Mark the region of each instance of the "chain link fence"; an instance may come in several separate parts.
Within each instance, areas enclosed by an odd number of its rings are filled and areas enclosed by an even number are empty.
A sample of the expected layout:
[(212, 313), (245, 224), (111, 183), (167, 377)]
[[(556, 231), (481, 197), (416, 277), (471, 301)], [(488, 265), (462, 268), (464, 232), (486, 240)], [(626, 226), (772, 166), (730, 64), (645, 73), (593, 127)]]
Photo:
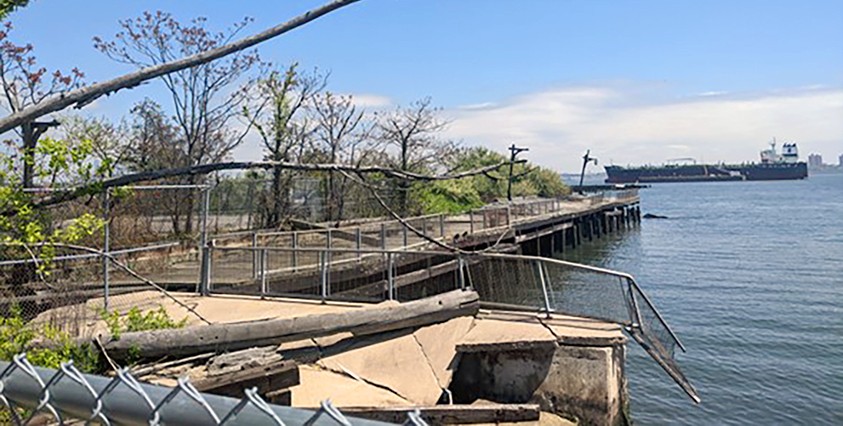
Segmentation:
[[(170, 388), (138, 382), (126, 369), (118, 370), (112, 378), (81, 373), (72, 363), (64, 363), (56, 370), (32, 366), (24, 354), (19, 354), (10, 362), (0, 361), (0, 399), (5, 409), (0, 408), (0, 421), (5, 416), (8, 423), (20, 425), (53, 422), (63, 425), (75, 419), (86, 423), (140, 425), (176, 424), (181, 425), (348, 425), (373, 426), (387, 424), (376, 421), (347, 417), (328, 400), (324, 401), (316, 411), (269, 404), (258, 395), (256, 389), (247, 389), (243, 398), (239, 399), (199, 392), (186, 378), (179, 379), (176, 386)], [(425, 424), (418, 411), (409, 411), (405, 424), (421, 426)]]
[[(206, 220), (208, 187), (200, 185), (159, 185), (112, 188), (102, 194), (42, 209), (38, 219), (48, 233), (67, 228), (77, 217), (99, 218), (100, 227), (93, 233), (70, 245), (58, 243), (31, 246), (7, 245), (0, 248), (4, 258), (0, 259), (0, 315), (5, 318), (19, 317), (36, 325), (49, 325), (76, 337), (107, 310), (127, 311), (138, 302), (132, 294), (141, 290), (169, 289), (195, 290), (200, 276), (200, 248), (206, 244)], [(54, 191), (36, 189), (31, 191), (47, 194)]]

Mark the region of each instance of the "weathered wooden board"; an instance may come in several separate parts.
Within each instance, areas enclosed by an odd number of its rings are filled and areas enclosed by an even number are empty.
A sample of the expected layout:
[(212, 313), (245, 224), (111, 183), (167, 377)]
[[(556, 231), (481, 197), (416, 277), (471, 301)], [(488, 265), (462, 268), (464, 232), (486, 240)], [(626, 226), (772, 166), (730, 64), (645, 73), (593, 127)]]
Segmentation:
[(239, 398), (244, 394), (245, 389), (256, 387), (259, 395), (264, 395), (271, 392), (289, 388), (299, 384), (300, 379), (298, 367), (295, 361), (289, 361), (285, 360), (268, 365), (243, 369), (243, 370), (207, 377), (193, 382), (194, 386), (200, 391)]
[(342, 412), (346, 415), (399, 424), (404, 423), (407, 419), (407, 413), (418, 409), (423, 419), (430, 424), (471, 424), (484, 423), (493, 424), (507, 422), (523, 422), (539, 420), (540, 414), (539, 406), (534, 404), (492, 404), (488, 405), (441, 405), (422, 407), (343, 407)]

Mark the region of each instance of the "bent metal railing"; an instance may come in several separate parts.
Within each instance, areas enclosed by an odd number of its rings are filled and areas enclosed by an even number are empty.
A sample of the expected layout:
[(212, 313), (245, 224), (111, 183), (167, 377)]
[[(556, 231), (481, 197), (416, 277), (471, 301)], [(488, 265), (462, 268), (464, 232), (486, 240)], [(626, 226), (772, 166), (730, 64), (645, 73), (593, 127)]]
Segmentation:
[[(192, 425), (350, 425), (372, 426), (389, 424), (381, 422), (345, 416), (327, 400), (322, 402), (318, 411), (269, 404), (258, 395), (256, 389), (246, 389), (242, 400), (200, 392), (185, 378), (178, 380), (177, 385), (171, 388), (139, 382), (124, 368), (112, 378), (81, 373), (72, 363), (64, 363), (56, 370), (32, 366), (24, 354), (19, 354), (10, 362), (0, 360), (0, 416), (5, 405), (10, 423), (19, 424), (42, 423), (43, 419), (36, 419), (36, 415), (44, 413), (61, 425), (71, 419), (87, 420), (86, 424), (159, 425), (163, 424)], [(404, 424), (426, 426), (418, 411), (410, 411)]]
[[(460, 288), (471, 288), (478, 292), (482, 303), (516, 309), (528, 309), (549, 315), (556, 313), (596, 319), (621, 325), (628, 335), (640, 345), (695, 402), (700, 402), (699, 395), (678, 366), (674, 357), (676, 346), (684, 352), (685, 348), (650, 299), (631, 274), (550, 258), (501, 253), (457, 253), (445, 251), (320, 248), (255, 247), (209, 247), (208, 254), (207, 288), (201, 290), (206, 293), (247, 294), (251, 295), (308, 297), (324, 300), (376, 301), (389, 300), (406, 301)], [(255, 278), (252, 261), (256, 258), (258, 262)]]

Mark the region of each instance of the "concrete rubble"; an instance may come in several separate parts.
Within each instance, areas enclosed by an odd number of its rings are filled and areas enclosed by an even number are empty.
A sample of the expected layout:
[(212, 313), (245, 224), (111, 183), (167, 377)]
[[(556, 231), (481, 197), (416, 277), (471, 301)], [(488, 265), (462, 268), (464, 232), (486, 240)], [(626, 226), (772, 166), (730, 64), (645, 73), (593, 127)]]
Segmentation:
[[(375, 407), (427, 407), (431, 410), (453, 402), (455, 408), (473, 406), (506, 407), (516, 414), (515, 404), (535, 404), (535, 420), (514, 422), (518, 424), (569, 424), (576, 419), (581, 424), (621, 424), (626, 395), (625, 382), (622, 374), (625, 338), (617, 325), (593, 320), (557, 315), (550, 319), (538, 314), (480, 310), (476, 315), (458, 317), (430, 325), (361, 336), (346, 332), (219, 354), (201, 354), (179, 365), (178, 360), (136, 367), (144, 380), (167, 385), (175, 384), (175, 377), (186, 375), (197, 381), (290, 361), (297, 363), (297, 384), (283, 390), (283, 400), (296, 407), (318, 407), (320, 402), (329, 398), (336, 407), (350, 412), (371, 410)], [(275, 301), (277, 309), (264, 308), (272, 301), (256, 301), (264, 315), (296, 315), (296, 302)], [(319, 310), (362, 309), (362, 305), (325, 306), (304, 302), (305, 315), (319, 315)], [(245, 298), (233, 298), (235, 306)]]

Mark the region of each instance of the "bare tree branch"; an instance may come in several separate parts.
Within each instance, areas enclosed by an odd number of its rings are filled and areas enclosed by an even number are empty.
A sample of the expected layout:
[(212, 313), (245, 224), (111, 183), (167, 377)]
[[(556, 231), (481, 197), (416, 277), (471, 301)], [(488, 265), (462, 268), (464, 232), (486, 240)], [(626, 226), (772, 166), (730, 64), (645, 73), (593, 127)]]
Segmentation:
[[(292, 163), (272, 161), (260, 162), (230, 162), (216, 163), (160, 170), (141, 172), (95, 182), (65, 191), (53, 193), (32, 205), (37, 208), (57, 204), (88, 195), (101, 192), (107, 188), (123, 186), (177, 176), (194, 175), (200, 175), (223, 170), (269, 169), (276, 168), (290, 170), (316, 172), (349, 172), (357, 174), (379, 174), (396, 179), (410, 181), (434, 181), (458, 179), (484, 174), (510, 164), (509, 161), (476, 169), (451, 174), (435, 175), (427, 175), (379, 166), (359, 166), (339, 164), (318, 164)], [(4, 212), (5, 216), (12, 212)]]
[(177, 60), (151, 66), (142, 69), (110, 80), (67, 92), (61, 95), (52, 97), (15, 113), (0, 120), (0, 134), (47, 114), (64, 109), (75, 104), (78, 109), (100, 97), (117, 91), (121, 89), (134, 87), (148, 80), (181, 70), (199, 65), (251, 47), (297, 28), (342, 7), (354, 3), (360, 0), (337, 0), (307, 12), (279, 25), (262, 32), (214, 49)]

